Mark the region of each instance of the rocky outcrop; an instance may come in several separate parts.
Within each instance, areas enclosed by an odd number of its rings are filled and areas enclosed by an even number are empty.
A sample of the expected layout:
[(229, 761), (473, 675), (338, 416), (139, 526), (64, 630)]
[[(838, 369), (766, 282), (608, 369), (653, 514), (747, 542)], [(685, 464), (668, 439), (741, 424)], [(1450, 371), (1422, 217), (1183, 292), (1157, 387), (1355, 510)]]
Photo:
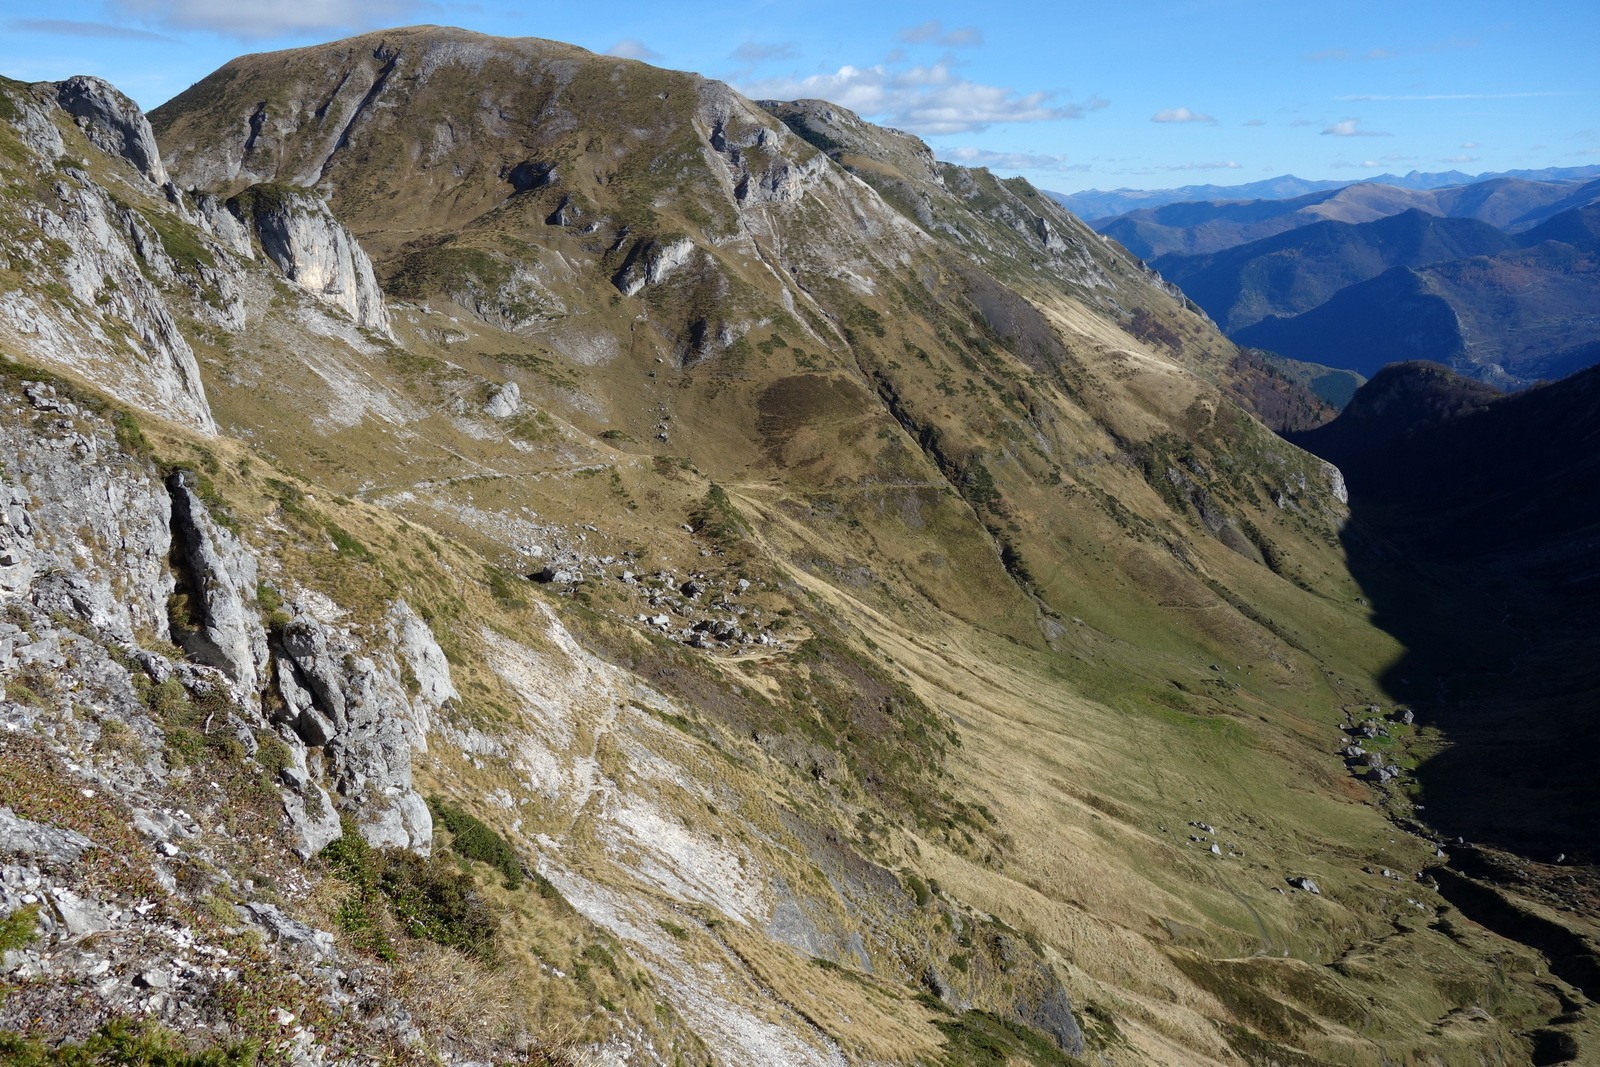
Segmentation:
[[(412, 783), (412, 750), (423, 747), (432, 716), (458, 697), (446, 658), (428, 625), (401, 601), (391, 606), (379, 643), (317, 618), (305, 599), (293, 602), (293, 615), (268, 642), (256, 602), (261, 556), (208, 509), (186, 470), (159, 480), (147, 461), (124, 453), (102, 411), (46, 382), (22, 381), (8, 401), (15, 415), (0, 422), (0, 601), (14, 603), (28, 623), (0, 631), (0, 675), (23, 666), (88, 676), (124, 722), (143, 715), (139, 685), (175, 681), (198, 699), (222, 698), (215, 726), (251, 739), (252, 731), (276, 726), (287, 749), (287, 763), (279, 772), (284, 813), (297, 851), (309, 857), (339, 835), (342, 809), (373, 845), (429, 851), (432, 819)], [(84, 648), (78, 629), (135, 652), (122, 662)], [(191, 659), (176, 663), (139, 648), (153, 639), (179, 642)], [(282, 710), (266, 714), (260, 692), (274, 678)]]
[(49, 383), (24, 381), (6, 401), (7, 412), (0, 420), (0, 543), (0, 597), (25, 601), (45, 610), (60, 611), (120, 640), (131, 641), (141, 632), (168, 639), (167, 605), (175, 585), (166, 565), (170, 544), (170, 503), (164, 488), (145, 465), (127, 459), (99, 417)]
[[(38, 359), (85, 374), (120, 398), (210, 434), (216, 432), (194, 353), (178, 326), (166, 289), (209, 269), (213, 301), (221, 306), (222, 269), (202, 242), (184, 246), (185, 257), (175, 257), (162, 233), (175, 234), (184, 223), (168, 215), (170, 204), (141, 207), (112, 197), (66, 154), (55, 100), (28, 95), (12, 98), (16, 113), (11, 121), (34, 156), (31, 163), (53, 175), (44, 195), (0, 201), (0, 267), (34, 275), (40, 284), (9, 286), (0, 295), (0, 335)], [(91, 145), (138, 169), (144, 179), (164, 180), (146, 122), (129, 101), (97, 79), (62, 82), (58, 94), (63, 106), (72, 108)], [(47, 277), (21, 268), (48, 263)]]
[(227, 209), (225, 202), (213, 194), (203, 193), (196, 197), (199, 223), (227, 247), (235, 255), (246, 260), (254, 260), (255, 250), (250, 233), (240, 219)]
[(828, 160), (784, 126), (771, 124), (771, 119), (720, 82), (704, 82), (700, 89), (699, 121), (704, 124), (706, 142), (728, 168), (734, 199), (741, 204), (792, 203), (799, 201), (807, 191), (816, 186), (828, 168)]
[(257, 562), (253, 554), (231, 532), (217, 524), (191, 486), (193, 475), (177, 470), (165, 480), (172, 502), (173, 556), (183, 580), (184, 594), (194, 626), (180, 631), (174, 623), (174, 639), (198, 661), (219, 668), (246, 694), (253, 696), (261, 687), (262, 674), (267, 664), (267, 639), (256, 609)]
[(686, 263), (697, 249), (694, 242), (684, 237), (640, 240), (632, 246), (622, 268), (612, 277), (613, 284), (626, 296), (635, 296), (647, 286), (658, 285)]
[(388, 620), (390, 641), (398, 655), (402, 676), (412, 697), (412, 716), (423, 736), (430, 731), (429, 716), (461, 698), (452, 679), (448, 660), (429, 625), (414, 613), (405, 600), (397, 600), (390, 611)]
[(274, 263), (288, 280), (345, 311), (358, 325), (387, 336), (391, 336), (388, 316), (370, 259), (352, 235), (333, 216), (324, 201), (310, 190), (284, 185), (256, 185), (227, 201), (227, 207), (255, 236), (267, 258)]
[[(431, 845), (432, 821), (427, 806), (412, 785), (412, 749), (424, 746), (429, 712), (456, 696), (443, 656), (425, 625), (405, 608), (397, 607), (391, 616), (411, 677), (416, 679), (423, 711), (414, 714), (398, 660), (388, 651), (365, 655), (352, 634), (317, 620), (305, 604), (297, 604), (295, 616), (274, 635), (277, 686), (284, 705), (278, 719), (302, 746), (324, 751), (328, 781), (371, 845), (409, 848), (425, 854)], [(308, 785), (320, 790), (323, 784), (297, 766), (297, 784), (305, 796)]]
[(509, 381), (496, 388), (484, 407), (485, 412), (495, 418), (508, 418), (517, 414), (520, 409), (520, 387), (514, 382)]
[(169, 181), (151, 126), (142, 111), (129, 99), (109, 84), (98, 78), (87, 76), (75, 76), (56, 85), (56, 98), (61, 107), (73, 116), (91, 142), (103, 151), (126, 160), (155, 185), (164, 187)]

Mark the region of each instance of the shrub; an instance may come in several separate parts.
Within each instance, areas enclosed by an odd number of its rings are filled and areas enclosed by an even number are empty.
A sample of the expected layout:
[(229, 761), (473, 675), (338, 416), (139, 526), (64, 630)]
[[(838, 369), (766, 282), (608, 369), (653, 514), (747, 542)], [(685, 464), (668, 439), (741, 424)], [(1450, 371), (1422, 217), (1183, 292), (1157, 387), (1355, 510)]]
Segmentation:
[(334, 875), (352, 885), (352, 892), (338, 908), (336, 922), (363, 949), (383, 959), (394, 959), (395, 951), (391, 931), (451, 947), (490, 963), (496, 958), (499, 920), (466, 873), (446, 867), (436, 856), (425, 859), (403, 849), (374, 849), (347, 825), (344, 834), (318, 854)]
[(428, 805), (433, 817), (447, 829), (452, 837), (452, 849), (465, 858), (483, 863), (497, 870), (503, 875), (507, 889), (520, 889), (524, 876), (521, 862), (513, 847), (493, 829), (466, 811), (437, 797), (429, 797)]
[(29, 905), (17, 909), (0, 921), (0, 953), (22, 949), (35, 940), (39, 909), (37, 905)]

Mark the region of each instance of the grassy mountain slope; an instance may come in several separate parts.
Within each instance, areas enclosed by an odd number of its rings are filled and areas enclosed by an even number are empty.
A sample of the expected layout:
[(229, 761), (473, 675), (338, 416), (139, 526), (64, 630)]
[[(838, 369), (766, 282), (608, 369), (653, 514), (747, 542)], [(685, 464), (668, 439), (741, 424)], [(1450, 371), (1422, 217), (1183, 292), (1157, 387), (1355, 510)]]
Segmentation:
[[(1461, 918), (1430, 888), (1377, 873), (1420, 870), (1434, 846), (1388, 820), (1408, 795), (1357, 781), (1334, 752), (1349, 714), (1387, 700), (1376, 679), (1402, 649), (1369, 621), (1340, 553), (1336, 472), (1275, 437), (1234, 398), (1298, 394), (1247, 359), (1164, 285), (1023, 184), (934, 163), (921, 144), (811, 101), (762, 109), (715, 83), (555, 44), (419, 27), (232, 62), (152, 116), (173, 176), (185, 188), (222, 196), (309, 185), (363, 242), (386, 286), (393, 339), (364, 331), (144, 195), (148, 209), (206, 249), (243, 294), (240, 327), (180, 316), (218, 426), (215, 491), (262, 549), (293, 530), (284, 576), (361, 622), (400, 594), (427, 607), (463, 695), (416, 758), (418, 780), (487, 821), (571, 906), (514, 903), (511, 969), (484, 979), (504, 996), (478, 1025), (507, 1022), (688, 1062), (1061, 1062), (1077, 1018), (1087, 1054), (1129, 1064), (1529, 1059), (1528, 1030), (1560, 1012), (1567, 987), (1542, 975), (1536, 953)], [(47, 280), (18, 271), (16, 284), (62, 321), (115, 316), (51, 293)], [(47, 191), (12, 183), (18, 241)], [(162, 297), (180, 309), (212, 290), (172, 285)], [(6, 167), (37, 176), (56, 164), (23, 152)], [(24, 335), (6, 334), (17, 354), (56, 364)], [(193, 431), (163, 427), (173, 449), (195, 448)], [(72, 153), (94, 153), (59, 115)]]

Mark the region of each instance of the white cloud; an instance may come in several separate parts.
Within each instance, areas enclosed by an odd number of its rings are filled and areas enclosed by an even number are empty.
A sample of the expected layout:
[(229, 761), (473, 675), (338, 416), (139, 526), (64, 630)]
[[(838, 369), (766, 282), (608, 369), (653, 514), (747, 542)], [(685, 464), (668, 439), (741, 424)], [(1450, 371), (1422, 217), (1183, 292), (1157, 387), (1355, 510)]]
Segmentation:
[(1373, 170), (1381, 168), (1379, 161), (1370, 159), (1358, 162), (1336, 161), (1330, 164), (1332, 167), (1342, 169), (1352, 169)]
[(1083, 103), (1055, 104), (1054, 94), (1042, 91), (1024, 94), (1008, 88), (985, 85), (961, 78), (945, 63), (893, 71), (881, 64), (868, 67), (845, 66), (834, 72), (798, 78), (772, 78), (740, 83), (739, 90), (753, 99), (779, 99), (822, 98), (868, 117), (924, 136), (978, 132), (995, 125), (1081, 118), (1087, 112), (1108, 106), (1108, 102), (1094, 97)]
[(1258, 119), (1252, 119), (1241, 124), (1247, 127), (1259, 127), (1269, 125), (1266, 121)]
[(1215, 123), (1217, 119), (1207, 114), (1195, 112), (1186, 107), (1162, 109), (1152, 116), (1150, 121), (1160, 123)]
[(933, 19), (903, 30), (897, 35), (899, 40), (913, 44), (925, 44), (932, 43), (950, 47), (976, 47), (983, 43), (982, 31), (975, 26), (961, 27), (946, 31), (939, 20)]
[(297, 0), (293, 3), (242, 0), (109, 0), (108, 9), (115, 14), (178, 29), (202, 30), (239, 38), (256, 39), (305, 32), (363, 29), (387, 22), (400, 21), (423, 6), (419, 0)]
[(1359, 128), (1360, 118), (1352, 118), (1339, 121), (1323, 129), (1321, 134), (1345, 137), (1383, 137), (1392, 136), (1389, 132), (1364, 130)]
[(660, 54), (651, 49), (640, 41), (630, 38), (625, 38), (618, 41), (607, 50), (606, 55), (642, 61), (649, 61), (662, 58)]
[(1085, 172), (1091, 169), (1087, 163), (1069, 163), (1066, 156), (1015, 152), (999, 152), (973, 147), (959, 147), (937, 151), (940, 159), (970, 167), (985, 167), (996, 170), (1015, 171), (1026, 170), (1064, 172)]
[(1473, 141), (1467, 141), (1469, 142), (1464, 142), (1459, 145), (1460, 148), (1466, 150), (1472, 150), (1481, 147), (1480, 143)]
[(1477, 162), (1480, 157), (1469, 155), (1456, 155), (1456, 156), (1441, 158), (1437, 162), (1451, 164), (1461, 164)]

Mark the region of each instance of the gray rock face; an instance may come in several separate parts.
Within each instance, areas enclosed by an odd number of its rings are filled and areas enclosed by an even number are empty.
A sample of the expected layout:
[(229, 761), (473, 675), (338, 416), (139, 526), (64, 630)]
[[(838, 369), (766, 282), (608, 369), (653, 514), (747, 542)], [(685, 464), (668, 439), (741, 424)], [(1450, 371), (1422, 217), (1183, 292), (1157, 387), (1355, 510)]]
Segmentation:
[(419, 732), (424, 738), (430, 730), (429, 716), (445, 707), (448, 702), (460, 700), (460, 695), (453, 683), (448, 660), (428, 625), (412, 611), (405, 601), (400, 600), (392, 607), (389, 618), (392, 642), (401, 661), (408, 668), (415, 683), (412, 705)]
[(242, 259), (255, 260), (255, 250), (250, 233), (238, 217), (228, 211), (223, 201), (211, 194), (202, 194), (197, 197), (198, 216), (200, 224), (214, 235), (235, 255)]
[(284, 186), (257, 186), (228, 201), (228, 208), (254, 233), (266, 255), (290, 281), (345, 311), (359, 325), (391, 337), (388, 316), (370, 259), (354, 238), (332, 215), (325, 202), (312, 191)]
[[(424, 747), (427, 715), (413, 710), (394, 654), (381, 654), (377, 660), (363, 654), (352, 636), (327, 626), (302, 610), (277, 635), (279, 689), (287, 709), (287, 725), (304, 745), (323, 748), (332, 787), (356, 821), (364, 838), (375, 847), (406, 847), (425, 854), (431, 846), (432, 821), (426, 805), (412, 785), (412, 751)], [(443, 657), (426, 626), (406, 609), (395, 628), (399, 633), (409, 629), (410, 669), (433, 698), (449, 699), (455, 692), (446, 668), (441, 672)]]
[(50, 386), (34, 382), (24, 388), (29, 405), (0, 418), (0, 532), (0, 598), (25, 597), (43, 609), (64, 611), (119, 639), (130, 641), (140, 629), (166, 639), (169, 635), (166, 607), (174, 585), (165, 563), (170, 546), (170, 504), (163, 486), (143, 467), (124, 458), (108, 429)]
[(706, 141), (728, 169), (735, 201), (742, 205), (797, 202), (820, 181), (828, 166), (827, 158), (809, 148), (785, 126), (771, 124), (767, 116), (752, 112), (750, 105), (719, 82), (705, 82), (700, 88), (699, 121), (705, 124)]
[[(38, 250), (46, 240), (59, 254), (44, 279), (70, 291), (72, 301), (56, 290), (27, 285), (0, 290), (0, 329), (14, 334), (14, 343), (27, 348), (31, 358), (74, 369), (120, 399), (211, 434), (215, 431), (194, 353), (179, 329), (162, 286), (179, 275), (161, 239), (142, 212), (114, 201), (87, 173), (64, 158), (65, 147), (54, 121), (61, 116), (55, 106), (32, 95), (19, 95), (16, 125), (35, 157), (30, 164), (55, 175), (50, 194), (20, 202), (12, 221), (22, 225), (20, 236)], [(82, 111), (78, 121), (99, 147), (134, 164), (153, 148), (147, 124), (132, 104), (96, 79), (74, 79), (60, 86), (65, 103)]]
[(0, 807), (0, 853), (18, 854), (60, 863), (75, 862), (93, 843), (86, 837), (69, 829), (41, 824), (18, 816), (8, 807)]
[(1055, 986), (1034, 1004), (1023, 1003), (1018, 1005), (1017, 1014), (1026, 1023), (1049, 1035), (1062, 1050), (1073, 1056), (1081, 1054), (1084, 1047), (1084, 1037), (1080, 1026), (1074, 1015), (1069, 997), (1063, 988)]
[(639, 241), (631, 249), (623, 266), (613, 278), (613, 283), (624, 295), (635, 296), (648, 285), (658, 285), (686, 263), (697, 249), (694, 242), (685, 237), (664, 241)]
[(312, 857), (341, 836), (342, 826), (335, 804), (324, 787), (314, 779), (309, 769), (305, 744), (292, 734), (286, 738), (293, 762), (280, 773), (280, 779), (290, 790), (283, 797), (284, 812), (295, 838), (294, 851), (304, 859)]
[(508, 381), (496, 389), (484, 408), (486, 413), (496, 418), (508, 418), (516, 414), (520, 409), (520, 388), (516, 382)]
[(105, 152), (125, 159), (154, 184), (161, 186), (167, 184), (168, 177), (149, 122), (138, 106), (109, 84), (98, 78), (87, 76), (76, 76), (56, 85), (56, 98), (61, 107), (75, 118), (92, 143)]
[(181, 470), (169, 476), (166, 484), (172, 500), (172, 530), (190, 587), (188, 592), (198, 628), (173, 635), (196, 660), (221, 669), (248, 695), (261, 689), (261, 678), (267, 663), (267, 638), (254, 606), (257, 577), (257, 559), (236, 537), (216, 523), (189, 485), (190, 476)]
[(19, 595), (28, 588), (34, 575), (32, 561), (35, 549), (31, 521), (27, 512), (28, 494), (16, 487), (0, 483), (0, 602)]
[(277, 907), (267, 902), (253, 901), (235, 908), (241, 919), (267, 932), (272, 938), (297, 951), (306, 952), (313, 956), (325, 959), (334, 956), (334, 940), (330, 933), (316, 929), (287, 916)]

